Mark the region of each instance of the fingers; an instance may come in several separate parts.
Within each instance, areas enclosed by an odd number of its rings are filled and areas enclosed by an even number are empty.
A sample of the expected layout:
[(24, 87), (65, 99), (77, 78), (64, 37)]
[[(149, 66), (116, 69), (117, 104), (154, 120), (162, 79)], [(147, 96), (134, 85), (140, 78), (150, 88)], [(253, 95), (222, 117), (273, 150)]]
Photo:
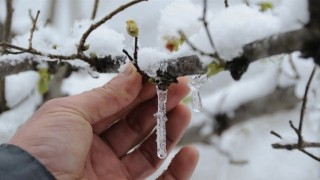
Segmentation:
[(199, 159), (199, 154), (198, 150), (195, 147), (189, 146), (185, 147), (183, 147), (175, 156), (172, 160), (167, 170), (162, 173), (162, 175), (156, 180), (164, 180), (177, 179), (181, 179), (185, 180), (186, 179), (190, 179), (195, 169)]
[[(131, 113), (126, 116), (126, 120), (122, 120), (110, 127), (107, 131), (100, 135), (113, 149), (116, 155), (120, 157), (124, 155), (131, 149), (147, 137), (150, 132), (154, 129), (156, 122), (154, 115), (156, 113), (157, 105), (157, 97), (156, 97), (142, 104), (135, 109)], [(175, 107), (182, 99), (184, 97), (188, 94), (189, 90), (186, 79), (181, 79), (177, 85), (173, 85), (169, 89), (167, 107), (167, 111), (169, 111)]]
[(104, 131), (116, 120), (123, 118), (123, 116), (127, 114), (133, 110), (131, 109), (133, 109), (141, 103), (145, 101), (147, 101), (153, 98), (155, 95), (156, 94), (155, 87), (153, 84), (147, 82), (143, 82), (142, 88), (139, 94), (133, 102), (126, 107), (117, 113), (116, 113), (101, 120), (92, 125), (94, 133), (98, 135), (102, 133)]
[(60, 102), (64, 107), (69, 109), (77, 113), (92, 124), (94, 124), (100, 120), (112, 115), (120, 111), (130, 104), (134, 101), (138, 95), (141, 89), (141, 84), (142, 80), (141, 76), (134, 68), (131, 64), (128, 64), (125, 71), (121, 73), (114, 78), (102, 87), (89, 91), (83, 93), (78, 95), (65, 98)]
[[(163, 160), (157, 157), (157, 149), (155, 140), (157, 135), (154, 133), (141, 144), (139, 148), (136, 149), (131, 153), (123, 157), (122, 161), (132, 179), (140, 179), (145, 177), (149, 175), (155, 171), (159, 167)], [(168, 115), (168, 119), (166, 127), (167, 127), (167, 150), (169, 153), (177, 143), (186, 129), (190, 121), (190, 111), (185, 105), (179, 105), (171, 111)]]

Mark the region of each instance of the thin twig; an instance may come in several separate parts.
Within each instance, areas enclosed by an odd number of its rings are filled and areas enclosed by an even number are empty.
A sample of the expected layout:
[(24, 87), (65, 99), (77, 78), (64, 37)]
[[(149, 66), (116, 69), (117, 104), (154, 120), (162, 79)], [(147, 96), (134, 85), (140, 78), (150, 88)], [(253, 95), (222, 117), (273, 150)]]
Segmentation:
[(47, 57), (51, 59), (66, 60), (81, 59), (87, 62), (87, 60), (86, 58), (82, 59), (83, 57), (76, 54), (74, 54), (67, 56), (54, 54), (46, 53), (33, 49), (25, 48), (8, 43), (4, 41), (0, 43), (0, 46), (4, 47), (5, 46), (10, 49), (19, 50), (17, 51), (10, 52), (10, 54), (16, 54), (27, 53), (31, 54), (36, 55)]
[(12, 23), (13, 9), (12, 4), (12, 0), (6, 0), (6, 8), (7, 12), (4, 26), (3, 41), (8, 41), (8, 42), (10, 41), (11, 27)]
[(270, 133), (275, 136), (279, 138), (280, 139), (282, 139), (282, 136), (276, 132), (275, 131), (271, 131)]
[(137, 71), (137, 72), (141, 74), (143, 78), (147, 79), (150, 78), (146, 73), (142, 71), (138, 65), (137, 60), (138, 59), (132, 58), (132, 56), (124, 49), (123, 48), (123, 52), (129, 59), (135, 67)]
[(224, 0), (225, 8), (228, 8), (229, 6), (228, 0)]
[(39, 10), (38, 10), (35, 18), (33, 18), (31, 10), (29, 10), (29, 15), (31, 19), (32, 23), (32, 27), (30, 31), (30, 36), (28, 40), (29, 42), (29, 49), (33, 49), (32, 46), (32, 41), (34, 32), (36, 29), (36, 25), (40, 12)]
[(291, 120), (289, 122), (291, 128), (294, 130), (298, 137), (298, 143), (300, 146), (301, 148), (304, 141), (302, 136), (301, 131), (298, 131), (300, 130), (296, 128)]
[[(7, 10), (5, 22), (4, 27), (3, 37), (2, 40), (5, 41), (11, 41), (11, 31), (12, 19), (13, 11), (12, 4), (12, 0), (6, 0), (6, 10)], [(7, 102), (5, 97), (6, 93), (6, 79), (4, 75), (0, 74), (0, 114), (3, 112), (10, 109), (9, 108), (7, 105)], [(6, 46), (2, 46), (4, 47), (0, 48), (0, 52), (5, 53), (7, 49)]]
[(304, 149), (301, 149), (300, 151), (307, 155), (313, 159), (314, 159), (320, 162), (320, 157), (318, 157), (312, 154)]
[(77, 50), (77, 54), (82, 55), (85, 48), (84, 48), (86, 40), (93, 30), (97, 29), (100, 26), (117, 14), (129, 7), (134, 5), (143, 1), (148, 1), (146, 0), (134, 0), (120, 6), (115, 10), (109, 14), (107, 15), (97, 22), (91, 25), (82, 36), (79, 42), (78, 48)]
[(313, 148), (320, 148), (320, 143), (318, 142), (303, 142), (302, 146), (300, 148), (298, 143), (291, 144), (287, 144), (279, 143), (272, 144), (272, 147), (275, 149), (284, 149), (291, 150), (296, 149)]
[[(13, 11), (12, 4), (12, 0), (6, 0), (6, 11), (7, 9), (6, 17), (4, 25), (3, 35), (2, 40), (5, 41), (9, 42), (11, 40), (10, 36), (11, 32), (12, 19)], [(7, 47), (6, 46), (2, 46), (2, 49), (0, 49), (1, 54), (2, 54), (6, 53), (7, 49)], [(2, 78), (1, 76), (0, 79)]]
[(134, 37), (134, 59), (135, 63), (137, 63), (138, 57), (138, 48), (139, 50), (138, 45), (138, 37)]
[(207, 9), (207, 0), (203, 0), (203, 14), (202, 18), (199, 19), (203, 22), (203, 25), (205, 29), (206, 33), (210, 43), (211, 47), (215, 50), (214, 57), (218, 60), (219, 64), (222, 64), (223, 63), (218, 53), (216, 48), (215, 47), (213, 40), (213, 39), (209, 30), (208, 23), (206, 19)]
[[(211, 53), (205, 52), (197, 47), (191, 42), (190, 41), (188, 38), (185, 38), (185, 42), (190, 46), (193, 51), (197, 52), (201, 55), (210, 57), (215, 58), (216, 58), (215, 54), (213, 53)], [(181, 31), (179, 31), (179, 33), (181, 36), (185, 34)]]
[(289, 62), (291, 67), (295, 74), (295, 79), (300, 79), (300, 76), (295, 65), (293, 61), (292, 54), (289, 54)]
[(298, 127), (299, 134), (302, 134), (302, 130), (303, 126), (304, 116), (307, 100), (308, 93), (309, 91), (310, 85), (314, 76), (317, 66), (318, 65), (314, 65), (313, 69), (311, 73), (305, 89), (304, 98), (303, 96), (303, 101), (300, 114), (299, 129)]
[(99, 0), (95, 0), (93, 9), (91, 17), (92, 21), (93, 20), (95, 19), (98, 7), (99, 3)]
[(250, 6), (249, 0), (243, 0), (244, 3), (248, 6)]

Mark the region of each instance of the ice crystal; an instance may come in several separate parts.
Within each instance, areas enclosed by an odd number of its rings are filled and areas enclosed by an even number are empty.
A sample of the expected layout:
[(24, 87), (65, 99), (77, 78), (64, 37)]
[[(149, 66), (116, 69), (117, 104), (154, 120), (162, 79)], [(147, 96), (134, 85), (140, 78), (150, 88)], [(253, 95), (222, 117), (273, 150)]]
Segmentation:
[(164, 90), (160, 89), (159, 88), (157, 84), (158, 107), (158, 109), (156, 114), (155, 115), (157, 121), (156, 130), (157, 136), (156, 140), (157, 144), (157, 154), (160, 159), (164, 159), (165, 158), (167, 154), (166, 145), (166, 120), (167, 122), (166, 111), (167, 93), (167, 89)]
[(192, 96), (192, 102), (193, 110), (196, 112), (200, 112), (202, 109), (202, 104), (199, 90), (202, 85), (207, 81), (207, 75), (205, 74), (201, 74), (203, 75), (197, 75), (193, 76), (191, 81), (189, 83), (189, 87), (191, 88)]

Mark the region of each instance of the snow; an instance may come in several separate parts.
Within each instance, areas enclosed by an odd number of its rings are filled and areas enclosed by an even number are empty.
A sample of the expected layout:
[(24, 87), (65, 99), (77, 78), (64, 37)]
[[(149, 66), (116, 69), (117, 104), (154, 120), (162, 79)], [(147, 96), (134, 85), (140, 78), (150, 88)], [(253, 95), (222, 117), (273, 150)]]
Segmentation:
[(160, 19), (157, 27), (158, 31), (157, 35), (158, 39), (162, 45), (163, 46), (164, 41), (164, 37), (177, 37), (181, 36), (177, 33), (182, 30), (186, 36), (190, 36), (198, 32), (202, 25), (199, 19), (202, 15), (202, 7), (199, 5), (195, 5), (189, 0), (176, 0), (178, 1), (173, 1), (167, 5), (164, 9), (160, 10)]
[[(275, 8), (261, 13), (258, 5), (262, 0), (250, 1), (250, 6), (244, 5), (242, 0), (229, 0), (230, 7), (226, 9), (222, 1), (208, 1), (207, 19), (209, 23), (209, 29), (213, 38), (215, 48), (211, 47), (204, 29), (198, 18), (202, 16), (202, 1), (193, 0), (155, 0), (141, 3), (119, 14), (93, 32), (88, 38), (86, 42), (89, 46), (86, 54), (93, 52), (99, 57), (107, 55), (123, 55), (122, 49), (127, 49), (129, 53), (133, 53), (132, 40), (125, 32), (125, 21), (129, 19), (135, 19), (140, 29), (138, 62), (141, 69), (146, 70), (150, 76), (155, 76), (155, 70), (161, 67), (164, 60), (194, 53), (187, 44), (183, 44), (177, 52), (170, 53), (165, 50), (163, 36), (177, 36), (177, 31), (182, 30), (193, 43), (202, 50), (208, 52), (216, 51), (228, 61), (241, 53), (243, 45), (276, 33), (288, 31), (301, 28), (308, 21), (307, 0), (270, 0)], [(200, 161), (192, 179), (219, 179), (223, 180), (262, 179), (315, 179), (320, 178), (319, 163), (297, 151), (273, 150), (270, 145), (280, 140), (270, 134), (270, 130), (274, 130), (288, 139), (296, 139), (296, 135), (288, 124), (288, 120), (293, 120), (294, 124), (298, 124), (300, 105), (292, 110), (253, 118), (228, 130), (219, 138), (215, 137), (211, 139), (215, 145), (194, 144), (200, 151)], [(230, 76), (229, 72), (222, 72), (210, 78), (199, 90), (201, 95), (204, 109), (209, 109), (211, 114), (226, 113), (231, 117), (236, 109), (243, 104), (270, 94), (277, 88), (295, 86), (295, 93), (298, 98), (303, 98), (305, 86), (314, 65), (312, 60), (304, 60), (299, 57), (300, 53), (292, 53), (292, 61), (295, 65), (300, 78), (294, 78), (295, 73), (289, 61), (289, 56), (282, 55), (268, 58), (252, 63), (240, 81), (235, 82)], [(83, 32), (93, 23), (128, 0), (102, 1), (98, 10), (97, 19), (89, 20), (93, 1), (81, 0), (77, 3), (59, 0), (57, 6), (61, 13), (57, 13), (52, 25), (43, 27), (49, 15), (48, 11), (49, 7), (46, 2), (38, 0), (33, 3), (25, 0), (15, 1), (15, 11), (13, 23), (13, 30), (17, 35), (11, 42), (15, 44), (28, 48), (29, 31), (31, 24), (28, 14), (28, 9), (32, 9), (34, 15), (37, 9), (41, 10), (37, 29), (34, 34), (33, 47), (47, 53), (70, 55), (76, 52), (77, 45)], [(6, 97), (9, 106), (14, 108), (0, 115), (0, 141), (5, 142), (10, 138), (17, 128), (23, 124), (32, 114), (42, 100), (36, 89), (36, 85), (39, 78), (37, 72), (25, 72), (19, 74), (6, 77)], [(306, 112), (303, 134), (306, 140), (320, 141), (320, 109), (318, 92), (320, 72), (317, 72), (311, 87)], [(62, 82), (62, 92), (67, 95), (74, 95), (101, 86), (113, 78), (116, 74), (99, 74), (99, 78), (94, 79), (89, 76), (87, 70), (82, 70), (73, 74)], [(191, 126), (203, 123), (207, 125), (200, 133), (207, 134), (212, 133), (213, 121), (205, 120), (206, 115), (202, 113), (193, 113)], [(235, 160), (248, 160), (248, 164), (237, 166), (229, 164), (228, 158), (222, 155), (217, 149), (229, 152)], [(34, 56), (25, 53), (18, 56), (8, 55), (0, 57), (0, 62), (9, 59), (17, 61)], [(171, 152), (160, 170), (149, 179), (153, 179), (167, 167), (173, 155)], [(0, 1), (0, 23), (5, 20), (4, 1)], [(88, 69), (88, 65), (82, 61), (76, 60), (71, 64)], [(202, 63), (207, 64), (213, 60), (206, 57), (201, 57)], [(79, 11), (68, 12), (72, 7), (79, 7)], [(47, 58), (37, 56), (35, 60), (47, 60)], [(320, 156), (319, 149), (311, 151)]]
[[(205, 98), (203, 98), (203, 103), (204, 107), (213, 107), (209, 109), (211, 113), (214, 114), (231, 111), (243, 104), (249, 102), (253, 100), (267, 95), (273, 92), (277, 86), (277, 82), (276, 79), (278, 75), (278, 71), (274, 64), (267, 63), (263, 65), (265, 69), (254, 76), (254, 77), (246, 79), (245, 78), (240, 81), (235, 82), (224, 88), (221, 87), (220, 90)], [(253, 64), (249, 67), (249, 71), (257, 66), (257, 64)]]
[(6, 77), (6, 93), (7, 105), (11, 108), (17, 105), (24, 99), (28, 96), (32, 94), (36, 89), (35, 87), (39, 78), (38, 73), (36, 72), (28, 71), (26, 72), (20, 73), (15, 75), (11, 75)]
[[(319, 166), (318, 162), (306, 157), (301, 152), (295, 151), (275, 150), (271, 148), (271, 144), (279, 141), (276, 137), (270, 134), (270, 130), (274, 130), (285, 136), (291, 137), (295, 137), (295, 133), (289, 126), (288, 119), (295, 119), (293, 123), (298, 123), (297, 118), (299, 115), (299, 107), (291, 111), (283, 111), (270, 116), (265, 116), (253, 119), (232, 128), (225, 134), (221, 138), (219, 148), (231, 154), (235, 160), (245, 160), (249, 163), (242, 165), (238, 165), (230, 164), (228, 158), (219, 151), (217, 145), (194, 144), (198, 149), (200, 153), (200, 157), (199, 164), (190, 180), (206, 179), (229, 180), (248, 180), (259, 179), (263, 180), (272, 179), (292, 179), (296, 180), (307, 179), (316, 179), (320, 177), (319, 170)], [(168, 165), (172, 156), (177, 152), (177, 148), (173, 153), (169, 155), (168, 159), (157, 173), (148, 179), (155, 179)], [(305, 132), (307, 137), (315, 135), (312, 133), (309, 134), (311, 126), (305, 126)], [(320, 153), (318, 150), (318, 156)]]

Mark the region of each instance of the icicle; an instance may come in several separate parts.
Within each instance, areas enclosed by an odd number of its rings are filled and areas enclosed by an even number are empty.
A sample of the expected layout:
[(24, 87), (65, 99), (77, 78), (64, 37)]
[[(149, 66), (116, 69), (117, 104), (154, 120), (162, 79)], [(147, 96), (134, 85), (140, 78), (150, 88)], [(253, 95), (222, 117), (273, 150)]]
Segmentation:
[(203, 75), (197, 75), (193, 76), (191, 81), (189, 83), (189, 87), (191, 88), (192, 94), (192, 102), (193, 110), (196, 112), (200, 112), (202, 109), (202, 104), (200, 95), (199, 90), (202, 85), (207, 81), (207, 75), (205, 74), (201, 74)]
[(157, 87), (158, 105), (158, 109), (156, 114), (155, 115), (155, 116), (157, 120), (156, 130), (157, 136), (156, 140), (157, 144), (157, 154), (160, 159), (164, 159), (165, 158), (167, 154), (166, 147), (166, 123), (167, 119), (166, 114), (166, 109), (167, 93), (167, 89), (163, 90), (160, 89), (158, 85), (155, 87)]
[(93, 78), (99, 78), (99, 73), (92, 68), (90, 67), (87, 68), (89, 75)]

